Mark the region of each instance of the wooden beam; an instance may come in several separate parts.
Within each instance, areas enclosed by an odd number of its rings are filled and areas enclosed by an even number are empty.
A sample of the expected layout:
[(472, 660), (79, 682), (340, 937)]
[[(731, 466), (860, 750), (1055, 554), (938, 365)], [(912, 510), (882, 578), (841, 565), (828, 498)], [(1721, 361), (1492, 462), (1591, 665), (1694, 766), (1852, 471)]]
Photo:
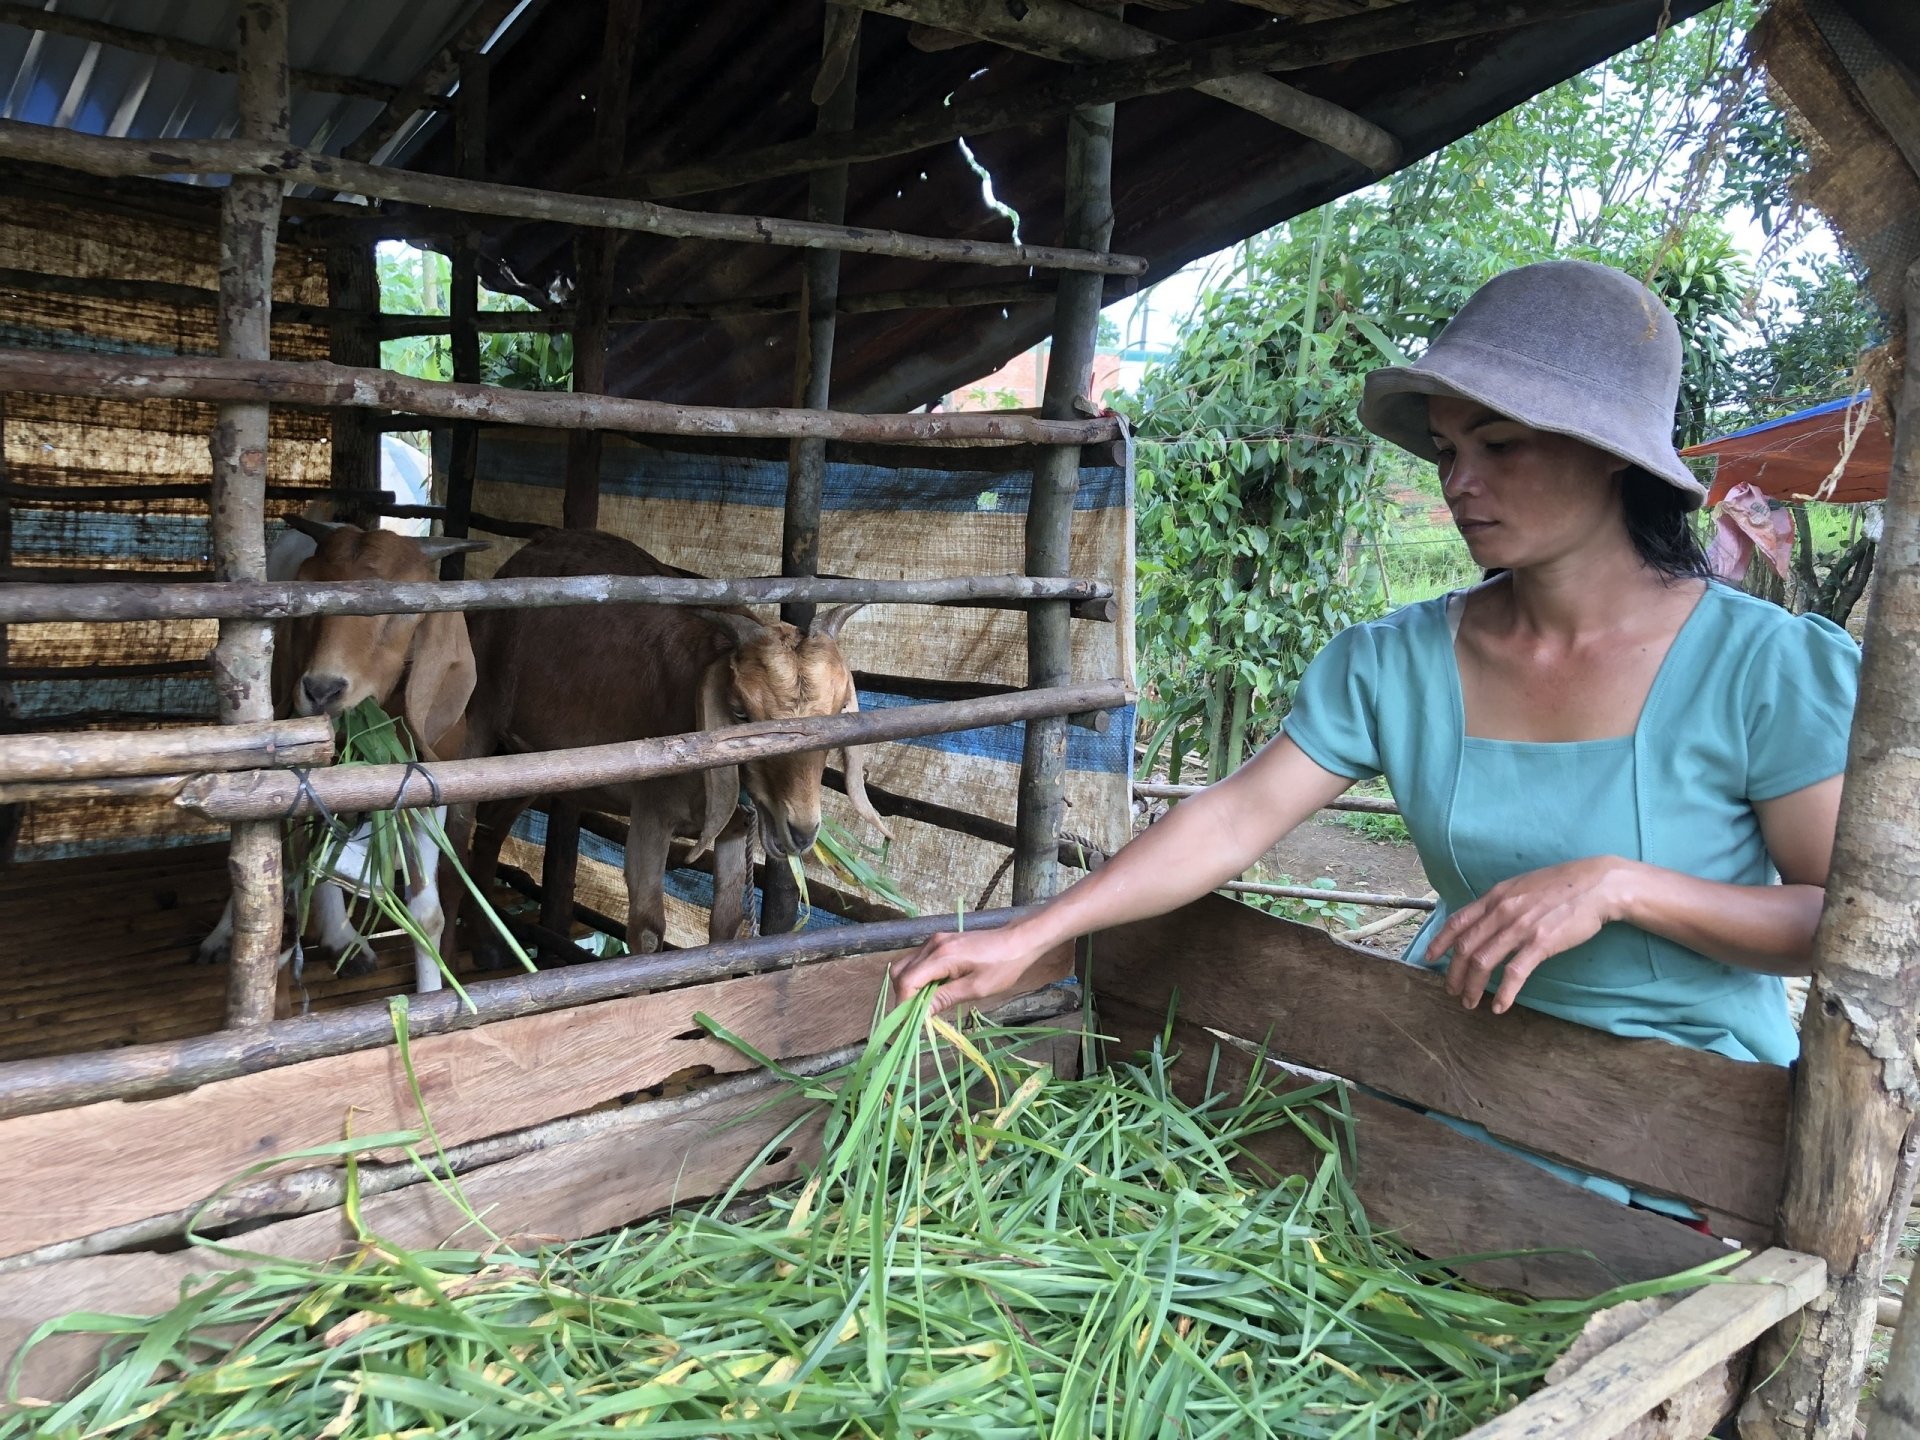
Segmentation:
[(548, 794), (717, 768), (757, 759), (952, 732), (1125, 703), (1126, 689), (1118, 680), (1022, 692), (1015, 695), (879, 711), (750, 723), (694, 734), (554, 751), (413, 764), (336, 767), (302, 778), (271, 770), (194, 778), (177, 794), (174, 803), (216, 820), (279, 819), (315, 812), (316, 801), (337, 812), (464, 803), (485, 799)]
[[(1046, 899), (1061, 887), (1057, 854), (1065, 812), (1067, 725), (1062, 717), (1032, 721), (1025, 727), (1018, 785), (1012, 892), (1016, 905)], [(1110, 244), (1115, 221), (1112, 192), (1114, 106), (1075, 111), (1067, 120), (1064, 237), (1074, 247), (1103, 252)], [(1089, 392), (1103, 292), (1097, 276), (1062, 275), (1054, 309), (1054, 328), (1041, 411), (1045, 419), (1065, 421), (1081, 411)], [(1045, 454), (1034, 467), (1025, 531), (1025, 568), (1029, 574), (1045, 574), (1070, 559), (1079, 453), (1063, 450)], [(1072, 677), (1071, 617), (1064, 605), (1035, 606), (1027, 612), (1027, 685), (1039, 688), (1064, 684)]]
[[(1006, 909), (916, 918), (773, 937), (755, 937), (663, 954), (620, 957), (526, 975), (476, 981), (469, 987), (470, 1009), (451, 990), (415, 996), (408, 1001), (408, 1031), (415, 1039), (491, 1025), (525, 1015), (544, 1014), (651, 991), (667, 991), (744, 974), (763, 974), (832, 959), (911, 949), (936, 934), (961, 928), (996, 929), (1032, 912)], [(20, 1116), (177, 1091), (312, 1060), (391, 1045), (394, 1034), (390, 1009), (384, 1001), (286, 1019), (245, 1035), (224, 1032), (178, 1040), (46, 1058), (0, 1062), (0, 1117)]]
[(412, 77), (343, 152), (346, 159), (367, 162), (410, 120), (422, 110), (440, 107), (446, 89), (461, 72), (462, 62), (482, 49), (497, 28), (512, 14), (522, 0), (483, 0), (451, 40)]
[(689, 605), (767, 605), (803, 598), (818, 603), (880, 603), (976, 604), (984, 608), (1054, 599), (1102, 599), (1110, 588), (1101, 582), (1016, 576), (962, 577), (917, 581), (780, 578), (729, 580), (669, 577), (580, 576), (520, 578), (454, 582), (278, 582), (159, 584), (19, 585), (0, 591), (0, 622), (222, 619), (283, 620), (309, 615), (426, 613), (606, 603)]
[[(17, 0), (0, 0), (0, 24), (69, 37), (126, 51), (153, 56), (198, 69), (223, 74), (238, 73), (240, 62), (236, 52), (212, 46), (51, 10)], [(287, 81), (292, 89), (352, 96), (391, 103), (399, 94), (398, 87), (350, 75), (289, 68)]]
[(1307, 69), (1522, 26), (1567, 19), (1611, 6), (1616, 0), (1511, 0), (1492, 6), (1477, 0), (1412, 1), (1383, 9), (1304, 25), (1276, 26), (1163, 48), (1134, 58), (1076, 66), (1069, 74), (983, 96), (960, 95), (899, 120), (838, 136), (810, 136), (624, 179), (612, 193), (656, 199), (702, 193), (808, 171), (825, 164), (870, 162), (952, 143), (957, 139), (1058, 119), (1076, 109), (1189, 88), (1198, 82), (1260, 72)]
[(1812, 1256), (1776, 1247), (1754, 1257), (1715, 1283), (1702, 1287), (1590, 1360), (1567, 1379), (1543, 1388), (1511, 1410), (1469, 1432), (1465, 1440), (1611, 1440), (1690, 1381), (1735, 1354), (1768, 1327), (1796, 1316), (1822, 1292), (1826, 1275), (1824, 1261)]
[[(453, 381), (477, 385), (481, 381), (479, 328), (480, 280), (477, 254), (469, 238), (453, 245), (449, 273), (449, 331)], [(463, 58), (454, 120), (457, 173), (463, 178), (480, 179), (485, 173), (491, 61), (478, 53)], [(446, 509), (441, 533), (462, 538), (469, 533), (472, 498), (476, 481), (479, 438), (477, 423), (471, 420), (456, 421), (449, 438), (448, 463), (444, 493)], [(443, 556), (440, 566), (441, 580), (454, 581), (466, 578), (466, 554)]]
[[(343, 366), (380, 367), (380, 344), (372, 325), (380, 304), (377, 264), (373, 245), (363, 242), (328, 247), (325, 258), (330, 306), (338, 313), (328, 323), (330, 361)], [(382, 472), (380, 435), (367, 411), (339, 410), (331, 416), (330, 490), (327, 495), (335, 504), (334, 520), (357, 522), (370, 513), (368, 500), (388, 497), (379, 487)], [(269, 499), (278, 487), (268, 486)]]
[[(278, 178), (234, 175), (221, 198), (219, 343), (223, 361), (269, 365), (273, 273), (283, 187)], [(230, 1028), (255, 1027), (273, 1019), (283, 906), (280, 827), (266, 820), (233, 825), (229, 866), (233, 889), (233, 926), (227, 1012)], [(269, 409), (264, 397), (243, 397), (220, 404), (212, 444), (211, 535), (216, 576), (223, 582), (260, 582), (266, 576), (265, 489), (268, 469)], [(285, 144), (289, 122), (287, 83), (287, 0), (244, 0), (239, 9), (239, 129), (247, 144)], [(223, 723), (266, 722), (274, 718), (271, 687), (272, 625), (258, 621), (223, 621), (213, 655), (213, 679)]]
[(15, 782), (165, 774), (179, 770), (228, 771), (266, 767), (326, 765), (335, 754), (331, 720), (322, 715), (287, 720), (125, 732), (88, 732), (57, 734), (22, 734), (0, 737), (0, 781)]
[(1745, 1433), (1757, 1436), (1845, 1436), (1851, 1432), (1881, 1278), (1880, 1234), (1901, 1167), (1902, 1144), (1920, 1111), (1920, 1077), (1915, 1068), (1914, 1037), (1920, 1017), (1920, 797), (1920, 722), (1912, 703), (1920, 678), (1920, 362), (1920, 261), (1905, 274), (1907, 361), (1899, 398), (1891, 475), (1826, 900), (1814, 947), (1815, 972), (1802, 1023), (1781, 1221), (1781, 1242), (1826, 1261), (1827, 1290), (1803, 1321), (1773, 1330), (1759, 1348), (1755, 1370), (1779, 1375), (1750, 1397), (1742, 1418)]
[(323, 185), (348, 193), (461, 211), (664, 236), (801, 248), (826, 248), (920, 260), (1129, 275), (1145, 273), (1144, 258), (1041, 247), (909, 235), (892, 231), (818, 225), (772, 217), (675, 210), (642, 201), (567, 194), (374, 166), (295, 148), (242, 140), (158, 141), (114, 139), (15, 121), (0, 121), (0, 155), (107, 176), (186, 174), (223, 174), (275, 177), (285, 183)]
[[(851, 0), (865, 9), (978, 36), (1023, 52), (1072, 63), (1148, 55), (1171, 44), (1108, 13), (1060, 0), (1024, 0), (1016, 9), (996, 0)], [(1260, 73), (1199, 81), (1194, 88), (1324, 144), (1380, 175), (1398, 167), (1403, 154), (1398, 141), (1387, 131), (1347, 109)]]
[(1270, 1047), (1283, 1061), (1339, 1075), (1405, 1101), (1478, 1124), (1508, 1142), (1630, 1185), (1708, 1206), (1743, 1223), (1742, 1237), (1771, 1232), (1781, 1184), (1790, 1076), (1780, 1067), (1740, 1062), (1661, 1041), (1621, 1039), (1519, 1006), (1501, 1016), (1465, 1009), (1445, 991), (1443, 977), (1340, 944), (1317, 929), (1274, 918), (1220, 897), (1210, 897), (1161, 917), (1101, 933), (1094, 939), (1095, 983), (1106, 995), (1163, 1015), (1177, 994), (1182, 1017)]
[(1116, 439), (1122, 427), (1113, 419), (1047, 420), (1003, 412), (880, 415), (757, 408), (691, 406), (613, 397), (513, 390), (415, 379), (384, 370), (353, 369), (321, 362), (301, 363), (194, 357), (114, 357), (54, 351), (0, 350), (0, 390), (111, 399), (191, 399), (221, 403), (270, 401), (313, 407), (354, 407), (405, 411), (452, 420), (468, 418), (557, 429), (596, 428), (640, 433), (788, 439), (807, 436), (885, 443), (967, 444), (1018, 441), (1074, 446)]
[[(1353, 1119), (1351, 1181), (1371, 1221), (1428, 1257), (1500, 1256), (1452, 1267), (1474, 1284), (1540, 1297), (1590, 1297), (1630, 1281), (1655, 1279), (1726, 1255), (1723, 1245), (1664, 1216), (1626, 1207), (1571, 1184), (1514, 1155), (1488, 1146), (1406, 1107), (1344, 1085), (1344, 1101)], [(1237, 1097), (1254, 1077), (1258, 1052), (1229, 1044), (1195, 1024), (1174, 1019), (1169, 1076), (1176, 1094), (1193, 1106), (1213, 1096)], [(1097, 1033), (1111, 1038), (1103, 1050), (1109, 1063), (1148, 1051), (1169, 1027), (1167, 1011), (1146, 1012), (1104, 996), (1097, 1000)], [(1283, 1127), (1249, 1138), (1254, 1173), (1315, 1173), (1328, 1153), (1295, 1129)], [(1280, 1090), (1311, 1084), (1316, 1078), (1268, 1060), (1261, 1079)], [(1329, 1121), (1325, 1133), (1333, 1141), (1338, 1132)]]

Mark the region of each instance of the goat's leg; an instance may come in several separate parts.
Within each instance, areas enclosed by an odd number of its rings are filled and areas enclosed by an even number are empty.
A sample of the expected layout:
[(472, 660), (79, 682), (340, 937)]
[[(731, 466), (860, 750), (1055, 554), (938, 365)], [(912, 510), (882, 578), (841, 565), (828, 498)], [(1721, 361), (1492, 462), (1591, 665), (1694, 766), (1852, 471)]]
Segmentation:
[[(406, 858), (409, 863), (406, 884), (408, 909), (424, 939), (414, 940), (417, 993), (431, 993), (442, 988), (443, 978), (440, 959), (447, 955), (443, 943), (447, 930), (438, 884), (441, 851), (430, 827), (422, 825), (414, 833), (412, 851)], [(446, 807), (435, 807), (433, 814), (436, 824), (444, 826)]]
[[(483, 802), (477, 808), (469, 874), (481, 896), (490, 896), (497, 872), (501, 850), (516, 820), (531, 802), (531, 798), (515, 798)], [(477, 967), (488, 970), (505, 968), (515, 963), (511, 953), (495, 928), (491, 916), (476, 914), (469, 925), (471, 954)]]
[(319, 929), (319, 955), (323, 963), (342, 975), (359, 976), (370, 974), (376, 969), (376, 961), (371, 947), (351, 922), (348, 912), (345, 888), (330, 882), (321, 882), (314, 887), (313, 904)]
[(194, 957), (195, 963), (208, 964), (224, 963), (230, 958), (234, 921), (234, 902), (230, 896), (219, 920), (213, 930), (197, 946)]
[(709, 937), (711, 942), (717, 943), (738, 938), (747, 924), (746, 895), (751, 875), (749, 843), (753, 828), (752, 818), (745, 809), (738, 809), (716, 839), (714, 846), (714, 899), (710, 914)]
[(671, 846), (671, 826), (662, 822), (655, 807), (635, 801), (629, 810), (629, 830), (625, 852), (625, 875), (629, 896), (627, 923), (627, 943), (630, 954), (649, 954), (659, 951), (666, 931), (666, 913), (664, 879)]

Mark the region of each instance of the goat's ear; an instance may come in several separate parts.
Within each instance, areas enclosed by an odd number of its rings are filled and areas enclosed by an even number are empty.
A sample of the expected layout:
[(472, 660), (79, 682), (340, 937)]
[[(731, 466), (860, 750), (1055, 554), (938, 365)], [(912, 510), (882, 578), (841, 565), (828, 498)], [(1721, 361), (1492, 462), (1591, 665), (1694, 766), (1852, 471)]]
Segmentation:
[[(864, 786), (864, 762), (861, 747), (849, 746), (841, 750), (842, 768), (845, 779), (846, 793), (852, 808), (889, 840), (894, 838), (891, 829), (872, 803)], [(857, 713), (859, 709), (857, 691), (850, 688), (847, 701), (841, 713)]]
[(743, 647), (760, 638), (765, 628), (755, 616), (736, 611), (704, 608), (696, 608), (694, 612), (698, 617), (730, 635), (736, 647)]
[[(698, 842), (691, 858), (697, 858), (711, 847), (738, 807), (740, 784), (738, 767), (728, 766), (703, 771), (704, 812)], [(697, 723), (702, 732), (733, 725), (730, 694), (731, 660), (724, 658), (708, 666), (701, 678), (697, 701)]]
[(836, 640), (843, 626), (852, 615), (863, 608), (866, 601), (838, 606), (817, 613), (808, 632), (809, 636), (817, 636)]
[(462, 719), (475, 686), (476, 668), (464, 615), (458, 612), (437, 612), (424, 615), (415, 628), (403, 702), (403, 715), (421, 751), (437, 754), (436, 743)]

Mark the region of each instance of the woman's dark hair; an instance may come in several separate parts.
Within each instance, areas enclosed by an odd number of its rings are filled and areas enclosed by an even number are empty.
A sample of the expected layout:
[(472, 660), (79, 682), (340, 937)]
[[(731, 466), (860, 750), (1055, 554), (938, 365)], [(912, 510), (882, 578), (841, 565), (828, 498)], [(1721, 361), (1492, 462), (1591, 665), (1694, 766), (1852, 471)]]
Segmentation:
[(1686, 493), (1638, 466), (1630, 466), (1621, 474), (1620, 485), (1627, 531), (1636, 552), (1644, 564), (1667, 579), (1711, 578), (1706, 556), (1694, 524)]

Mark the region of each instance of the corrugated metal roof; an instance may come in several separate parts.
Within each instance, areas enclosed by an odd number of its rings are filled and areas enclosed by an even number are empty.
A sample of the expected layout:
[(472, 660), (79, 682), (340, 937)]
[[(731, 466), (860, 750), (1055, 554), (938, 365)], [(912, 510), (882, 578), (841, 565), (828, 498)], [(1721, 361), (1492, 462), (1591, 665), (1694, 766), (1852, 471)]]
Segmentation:
[[(119, 137), (212, 138), (232, 135), (237, 122), (235, 77), (85, 39), (0, 24), (0, 117)], [(289, 7), (289, 64), (296, 69), (353, 76), (397, 86), (411, 79), (448, 41), (481, 0), (334, 0), (333, 4), (301, 0)], [(237, 34), (240, 0), (45, 0), (39, 8), (231, 51)], [(376, 100), (295, 88), (290, 97), (290, 137), (295, 145), (337, 153), (382, 111)]]

